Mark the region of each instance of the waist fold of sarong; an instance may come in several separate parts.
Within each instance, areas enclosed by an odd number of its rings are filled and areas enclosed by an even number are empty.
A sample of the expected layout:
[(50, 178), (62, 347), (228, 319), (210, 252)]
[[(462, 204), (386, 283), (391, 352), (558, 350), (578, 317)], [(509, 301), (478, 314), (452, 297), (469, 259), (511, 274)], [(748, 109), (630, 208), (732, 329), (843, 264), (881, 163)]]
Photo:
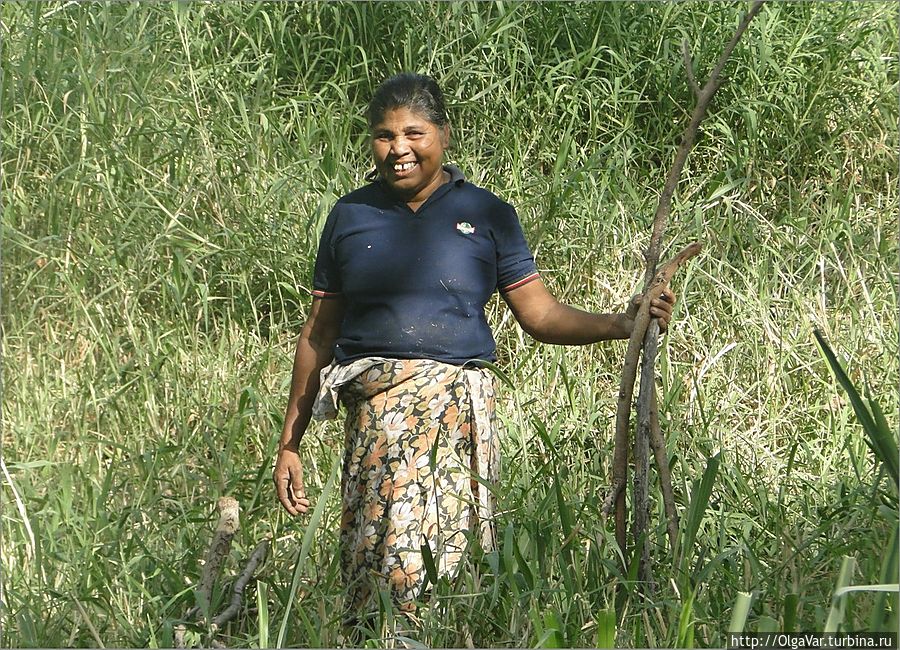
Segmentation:
[[(319, 421), (336, 418), (341, 404), (343, 388), (364, 374), (371, 371), (371, 377), (378, 377), (378, 383), (367, 382), (366, 399), (416, 378), (419, 372), (437, 365), (444, 366), (447, 373), (456, 373), (455, 381), (460, 382), (465, 386), (469, 404), (459, 404), (460, 412), (468, 409), (473, 453), (472, 464), (473, 476), (481, 485), (472, 492), (477, 504), (475, 510), (479, 522), (481, 543), (486, 550), (496, 548), (491, 489), (499, 481), (500, 461), (498, 432), (493, 410), (494, 380), (489, 369), (475, 365), (457, 366), (431, 360), (401, 360), (367, 356), (344, 365), (333, 363), (320, 371), (320, 388), (313, 406), (312, 418)], [(387, 364), (395, 364), (397, 372), (387, 375), (381, 370)]]

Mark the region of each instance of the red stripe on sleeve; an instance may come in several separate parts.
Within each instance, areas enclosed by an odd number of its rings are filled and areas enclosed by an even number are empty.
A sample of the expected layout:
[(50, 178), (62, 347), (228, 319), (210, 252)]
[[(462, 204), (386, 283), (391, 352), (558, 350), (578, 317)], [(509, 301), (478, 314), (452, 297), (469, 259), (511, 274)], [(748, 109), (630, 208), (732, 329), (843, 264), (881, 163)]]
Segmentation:
[(328, 292), (321, 290), (314, 289), (309, 292), (315, 297), (327, 299), (330, 298), (335, 298), (340, 296), (340, 293)]
[(539, 278), (539, 272), (535, 272), (505, 287), (501, 288), (501, 292), (507, 292), (530, 282)]

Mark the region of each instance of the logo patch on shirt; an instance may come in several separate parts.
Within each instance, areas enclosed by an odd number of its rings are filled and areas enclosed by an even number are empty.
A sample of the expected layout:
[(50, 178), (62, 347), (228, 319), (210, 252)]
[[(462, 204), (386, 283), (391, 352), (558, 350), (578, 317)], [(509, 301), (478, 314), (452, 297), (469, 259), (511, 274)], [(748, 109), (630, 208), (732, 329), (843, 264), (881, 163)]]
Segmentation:
[(467, 222), (463, 221), (456, 224), (456, 229), (461, 233), (465, 235), (469, 235), (474, 234), (475, 230), (474, 226)]

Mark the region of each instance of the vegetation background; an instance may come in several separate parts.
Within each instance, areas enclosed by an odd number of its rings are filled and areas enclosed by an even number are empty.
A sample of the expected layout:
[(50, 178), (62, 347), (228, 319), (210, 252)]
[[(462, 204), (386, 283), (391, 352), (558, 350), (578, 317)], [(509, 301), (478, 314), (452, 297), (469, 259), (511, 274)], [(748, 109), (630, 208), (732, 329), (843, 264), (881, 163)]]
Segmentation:
[[(453, 126), (452, 158), (470, 178), (516, 205), (546, 281), (561, 299), (594, 310), (619, 310), (639, 285), (653, 209), (693, 103), (681, 63), (680, 42), (689, 38), (701, 81), (735, 28), (746, 3), (485, 2), (107, 3), (2, 3), (2, 57), (3, 430), (1, 647), (172, 646), (172, 628), (190, 607), (220, 495), (240, 500), (243, 518), (226, 572), (232, 577), (258, 541), (272, 534), (272, 551), (236, 618), (217, 637), (229, 646), (289, 645), (334, 647), (339, 641), (340, 588), (335, 561), (338, 503), (328, 483), (341, 444), (337, 426), (319, 427), (304, 440), (307, 486), (323, 506), (313, 519), (290, 521), (276, 504), (269, 475), (286, 400), (293, 346), (310, 304), (308, 293), (317, 234), (334, 199), (360, 184), (369, 167), (363, 107), (380, 79), (401, 69), (431, 73), (446, 89)], [(894, 432), (897, 426), (898, 38), (896, 5), (888, 2), (775, 2), (765, 7), (737, 47), (678, 191), (668, 240), (671, 250), (698, 238), (706, 251), (678, 275), (676, 321), (660, 352), (661, 406), (680, 508), (691, 538), (676, 559), (665, 552), (661, 503), (653, 503), (656, 591), (644, 596), (620, 570), (610, 527), (598, 512), (609, 483), (616, 390), (624, 343), (572, 349), (535, 345), (520, 332), (499, 300), (490, 305), (504, 370), (515, 386), (502, 389), (504, 472), (498, 492), (502, 545), (496, 553), (475, 557), (459, 582), (439, 584), (414, 639), (427, 646), (722, 646), (732, 617), (748, 630), (821, 630), (838, 611), (841, 629), (896, 628), (896, 597), (865, 589), (832, 599), (838, 581), (859, 585), (896, 582), (896, 494), (812, 336), (818, 327), (843, 359), (853, 381), (879, 401)], [(191, 627), (189, 642), (209, 643), (206, 631)], [(214, 606), (228, 600), (227, 585), (219, 585)]]

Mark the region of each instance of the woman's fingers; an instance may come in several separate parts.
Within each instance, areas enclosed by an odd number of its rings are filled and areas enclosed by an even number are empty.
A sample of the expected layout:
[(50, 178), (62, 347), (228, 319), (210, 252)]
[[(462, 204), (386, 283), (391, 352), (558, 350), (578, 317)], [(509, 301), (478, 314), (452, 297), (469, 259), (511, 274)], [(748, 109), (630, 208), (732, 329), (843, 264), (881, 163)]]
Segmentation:
[(276, 488), (276, 492), (278, 499), (287, 512), (292, 515), (300, 514), (298, 510), (295, 506), (291, 488), (290, 485), (290, 477), (284, 477), (276, 476), (274, 480)]
[(651, 301), (650, 315), (659, 319), (660, 330), (664, 331), (667, 329), (672, 316), (672, 312), (676, 301), (676, 296), (671, 289), (666, 288), (660, 297)]
[(302, 473), (298, 476), (293, 476), (291, 482), (291, 495), (295, 508), (300, 515), (306, 513), (310, 505), (310, 501), (306, 496), (302, 479)]
[(635, 294), (631, 299), (628, 304), (626, 311), (626, 315), (630, 320), (634, 320), (637, 314), (643, 299), (642, 294)]
[(309, 508), (310, 502), (306, 496), (303, 481), (302, 467), (296, 454), (289, 452), (281, 452), (279, 456), (273, 474), (273, 480), (275, 484), (278, 499), (285, 509), (292, 515), (305, 514)]

